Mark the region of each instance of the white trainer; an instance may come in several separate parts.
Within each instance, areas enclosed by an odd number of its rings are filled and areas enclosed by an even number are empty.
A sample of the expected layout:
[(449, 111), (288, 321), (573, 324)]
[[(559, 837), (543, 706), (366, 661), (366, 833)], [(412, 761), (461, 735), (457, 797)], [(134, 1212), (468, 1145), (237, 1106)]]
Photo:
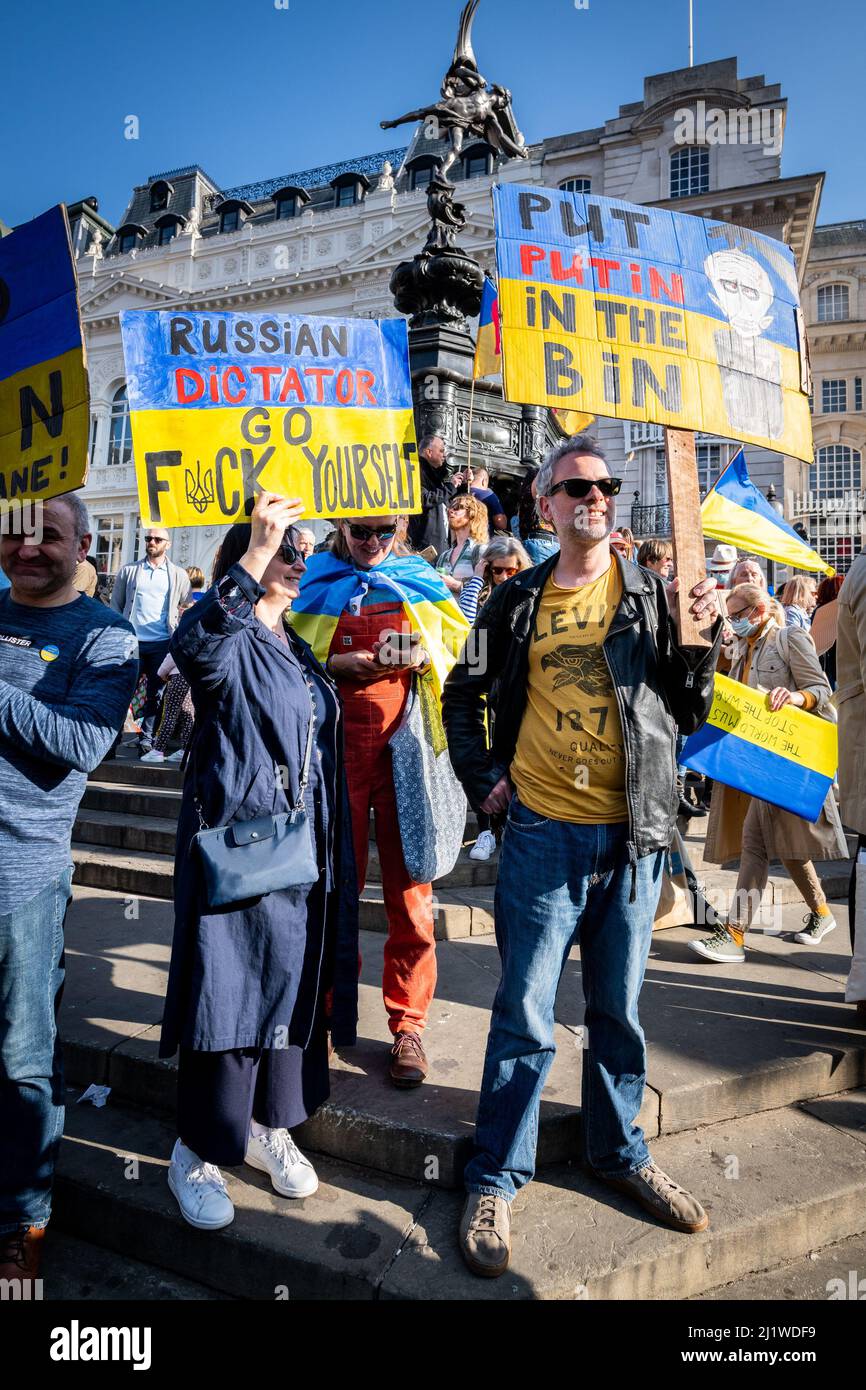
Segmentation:
[(156, 749), (152, 749), (141, 756), (140, 761), (144, 763), (155, 763), (162, 762), (166, 759), (164, 753)]
[(260, 1136), (249, 1135), (245, 1160), (247, 1164), (269, 1175), (274, 1189), (280, 1195), (292, 1198), (303, 1198), (312, 1195), (318, 1188), (318, 1178), (310, 1161), (300, 1153), (287, 1129), (268, 1129)]
[(172, 763), (177, 763), (181, 762), (184, 756), (185, 749), (180, 749), (175, 752), (165, 757), (165, 761)]
[(494, 834), (490, 831), (480, 831), (475, 845), (469, 852), (469, 857), (474, 860), (487, 861), (492, 857), (496, 850), (497, 846)]
[(234, 1218), (234, 1208), (221, 1173), (215, 1165), (204, 1162), (177, 1138), (174, 1146), (168, 1171), (168, 1184), (177, 1201), (184, 1219), (191, 1225), (201, 1230), (217, 1230), (231, 1223)]

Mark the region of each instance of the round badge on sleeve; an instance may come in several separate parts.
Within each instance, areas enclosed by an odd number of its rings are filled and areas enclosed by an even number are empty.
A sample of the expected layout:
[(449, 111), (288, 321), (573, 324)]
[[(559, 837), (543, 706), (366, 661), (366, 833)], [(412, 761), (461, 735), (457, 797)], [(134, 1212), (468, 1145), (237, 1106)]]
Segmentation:
[(53, 644), (47, 644), (40, 649), (40, 657), (47, 662), (52, 662), (60, 655), (59, 647)]

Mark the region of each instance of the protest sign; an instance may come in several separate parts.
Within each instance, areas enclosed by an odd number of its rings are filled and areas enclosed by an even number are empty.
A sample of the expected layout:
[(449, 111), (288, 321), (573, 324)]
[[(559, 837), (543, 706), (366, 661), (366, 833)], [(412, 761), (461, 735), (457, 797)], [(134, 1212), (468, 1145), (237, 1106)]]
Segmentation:
[(59, 205), (0, 239), (0, 505), (24, 499), (45, 500), (81, 487), (86, 479), (89, 426), (89, 396), (74, 264), (65, 209)]
[(255, 493), (265, 490), (304, 500), (306, 518), (414, 513), (421, 508), (405, 321), (304, 316), (128, 311), (120, 315), (135, 458), (143, 523), (167, 526), (226, 524), (250, 513)]
[(591, 195), (509, 184), (493, 188), (505, 395), (511, 400), (706, 432), (767, 447), (811, 462), (813, 456), (805, 347), (794, 257), (783, 243), (727, 223)]
[(722, 783), (779, 806), (813, 823), (817, 819), (836, 772), (838, 752), (837, 725), (790, 704), (774, 712), (767, 706), (766, 693), (716, 673), (713, 701), (706, 724), (686, 740), (680, 762)]

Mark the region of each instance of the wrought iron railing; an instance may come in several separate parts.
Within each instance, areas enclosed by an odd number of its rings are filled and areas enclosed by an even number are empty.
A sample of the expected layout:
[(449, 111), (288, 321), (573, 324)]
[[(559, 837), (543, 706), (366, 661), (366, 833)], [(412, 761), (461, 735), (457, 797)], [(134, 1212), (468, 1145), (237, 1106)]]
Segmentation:
[(630, 528), (635, 536), (641, 539), (656, 537), (668, 537), (671, 533), (670, 510), (669, 504), (651, 506), (639, 505), (635, 503), (631, 508)]

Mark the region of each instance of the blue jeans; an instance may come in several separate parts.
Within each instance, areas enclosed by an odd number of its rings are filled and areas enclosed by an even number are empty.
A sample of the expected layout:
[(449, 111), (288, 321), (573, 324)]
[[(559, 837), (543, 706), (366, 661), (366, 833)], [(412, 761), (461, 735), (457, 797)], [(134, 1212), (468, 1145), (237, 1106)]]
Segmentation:
[(12, 912), (0, 916), (0, 1235), (25, 1227), (46, 1225), (50, 1216), (53, 1173), (64, 1122), (62, 1057), (56, 1026), (64, 979), (63, 923), (71, 894), (71, 864), (51, 885)]
[(585, 1153), (589, 1165), (602, 1176), (622, 1176), (639, 1168), (649, 1157), (642, 1129), (635, 1122), (642, 1102), (646, 1073), (646, 1049), (637, 1009), (661, 885), (663, 852), (639, 858), (635, 867), (635, 901), (631, 903), (632, 875), (626, 848), (628, 824), (581, 825), (549, 819), (530, 810), (514, 796), (510, 804), (501, 851), (494, 910), (502, 973), (492, 1012), (476, 1126), (476, 1152), (465, 1171), (466, 1189), (511, 1199), (534, 1175), (540, 1097), (554, 1054), (554, 1008), (558, 984), (571, 946), (580, 943), (587, 1043), (583, 1053), (582, 1110)]

